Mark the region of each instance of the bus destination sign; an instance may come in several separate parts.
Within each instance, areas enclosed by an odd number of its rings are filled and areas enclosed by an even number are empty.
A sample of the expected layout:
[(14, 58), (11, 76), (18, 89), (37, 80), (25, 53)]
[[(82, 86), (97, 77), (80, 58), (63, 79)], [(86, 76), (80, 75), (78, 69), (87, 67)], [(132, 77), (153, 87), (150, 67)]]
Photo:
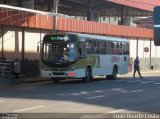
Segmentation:
[(67, 36), (50, 36), (50, 39), (51, 41), (60, 40), (68, 41), (69, 39), (69, 37)]

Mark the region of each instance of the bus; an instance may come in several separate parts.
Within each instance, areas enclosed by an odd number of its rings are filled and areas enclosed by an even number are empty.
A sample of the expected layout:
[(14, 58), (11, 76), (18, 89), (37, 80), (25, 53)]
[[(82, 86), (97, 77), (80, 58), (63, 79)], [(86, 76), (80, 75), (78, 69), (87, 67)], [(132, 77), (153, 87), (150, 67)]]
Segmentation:
[(46, 77), (50, 78), (55, 82), (60, 82), (58, 81), (62, 79), (73, 78), (79, 78), (83, 79), (84, 82), (88, 82), (91, 81), (94, 76), (106, 76), (106, 78), (111, 79), (115, 79), (117, 78), (117, 74), (125, 74), (129, 72), (129, 64), (130, 60), (129, 51), (129, 41), (128, 39), (112, 37), (95, 35), (84, 34), (76, 33), (54, 33), (50, 34), (46, 34), (43, 38), (43, 40), (41, 46), (41, 50), (40, 67), (41, 77)]

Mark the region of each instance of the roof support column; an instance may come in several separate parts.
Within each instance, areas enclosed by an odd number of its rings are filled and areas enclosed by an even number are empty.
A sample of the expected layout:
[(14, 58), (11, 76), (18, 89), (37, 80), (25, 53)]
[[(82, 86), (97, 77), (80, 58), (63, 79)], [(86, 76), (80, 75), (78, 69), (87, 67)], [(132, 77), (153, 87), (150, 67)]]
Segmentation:
[(2, 40), (1, 44), (2, 44), (1, 54), (1, 58), (4, 58), (4, 33), (3, 24), (1, 27), (1, 31), (2, 39), (0, 40)]
[[(54, 11), (52, 12), (57, 13), (58, 13), (59, 0), (54, 0)], [(57, 21), (57, 17), (55, 16), (53, 16), (53, 32), (56, 32)]]
[(137, 39), (136, 50), (136, 58), (138, 55), (138, 37)]
[(135, 19), (135, 8), (133, 8), (133, 22)]
[(90, 12), (91, 14), (90, 10), (91, 12), (90, 0), (87, 0), (87, 20), (91, 20), (91, 15)]
[(150, 38), (150, 67), (152, 70), (152, 62), (151, 57), (152, 45), (151, 47), (152, 43)]
[(123, 21), (124, 17), (123, 19), (124, 15), (124, 8), (125, 7), (121, 6), (120, 12), (121, 22), (120, 20), (120, 25), (123, 25), (124, 22)]
[(22, 68), (22, 73), (25, 73), (25, 28), (22, 28), (22, 50), (21, 54)]

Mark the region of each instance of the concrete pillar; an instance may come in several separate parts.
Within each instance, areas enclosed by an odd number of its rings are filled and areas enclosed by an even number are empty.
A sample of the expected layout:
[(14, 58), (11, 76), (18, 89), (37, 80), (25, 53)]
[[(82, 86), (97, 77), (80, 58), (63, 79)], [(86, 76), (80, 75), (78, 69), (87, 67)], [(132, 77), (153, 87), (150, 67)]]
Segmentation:
[(137, 37), (137, 41), (136, 52), (136, 58), (138, 55), (138, 39)]
[(22, 0), (22, 4), (21, 2), (22, 7), (32, 9), (34, 9), (34, 0)]
[(1, 44), (2, 45), (1, 49), (2, 47), (1, 52), (1, 58), (4, 58), (4, 36), (3, 38), (4, 34), (4, 29), (2, 24), (1, 29), (1, 41), (2, 39)]
[(152, 40), (150, 38), (150, 58), (149, 56), (150, 62), (150, 68), (153, 69), (152, 64), (152, 55), (151, 57), (152, 53), (151, 54), (152, 50)]
[(22, 28), (22, 51), (21, 55), (22, 67), (22, 71), (20, 72), (25, 73), (25, 28)]

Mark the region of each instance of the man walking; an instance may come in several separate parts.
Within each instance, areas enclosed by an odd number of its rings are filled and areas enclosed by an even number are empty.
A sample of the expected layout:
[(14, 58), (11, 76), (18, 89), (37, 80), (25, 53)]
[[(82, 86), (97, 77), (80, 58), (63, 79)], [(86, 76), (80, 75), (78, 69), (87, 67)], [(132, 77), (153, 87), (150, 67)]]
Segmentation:
[(134, 61), (134, 69), (133, 78), (135, 78), (135, 75), (136, 71), (137, 71), (140, 78), (144, 78), (141, 76), (139, 64), (140, 63), (139, 60), (138, 55)]
[(15, 79), (19, 80), (20, 67), (20, 63), (17, 57), (14, 62), (14, 69), (13, 70), (15, 75)]

